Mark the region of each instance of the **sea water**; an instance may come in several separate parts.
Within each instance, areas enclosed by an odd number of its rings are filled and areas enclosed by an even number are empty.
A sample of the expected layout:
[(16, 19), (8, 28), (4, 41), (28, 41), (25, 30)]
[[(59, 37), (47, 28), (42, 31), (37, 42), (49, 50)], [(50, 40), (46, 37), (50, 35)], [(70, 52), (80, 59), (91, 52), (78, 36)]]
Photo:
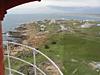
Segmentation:
[(6, 32), (8, 34), (3, 34), (3, 38), (4, 42), (6, 40), (17, 40), (15, 38), (7, 37), (9, 36), (8, 32), (10, 31), (14, 31), (15, 28), (22, 24), (34, 22), (39, 20), (48, 19), (59, 19), (63, 18), (71, 20), (77, 19), (80, 20), (89, 20), (100, 21), (100, 18), (96, 17), (92, 17), (80, 16), (72, 16), (64, 15), (50, 14), (7, 14), (6, 16), (5, 14), (4, 20), (2, 22), (2, 32)]

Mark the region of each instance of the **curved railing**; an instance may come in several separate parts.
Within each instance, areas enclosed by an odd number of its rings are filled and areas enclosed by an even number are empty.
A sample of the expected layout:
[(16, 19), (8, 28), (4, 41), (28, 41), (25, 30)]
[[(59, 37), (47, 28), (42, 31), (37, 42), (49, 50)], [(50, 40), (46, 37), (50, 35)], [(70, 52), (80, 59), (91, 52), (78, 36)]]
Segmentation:
[[(26, 75), (18, 71), (11, 69), (10, 70), (12, 71), (22, 75)], [(5, 67), (5, 69), (9, 70), (9, 68)], [(11, 75), (10, 73), (9, 75)]]
[[(9, 70), (9, 74), (11, 75), (11, 71), (13, 71), (23, 75), (26, 75), (15, 70), (11, 69), (10, 62), (10, 58), (13, 58), (21, 61), (29, 64), (34, 67), (35, 75), (36, 75), (36, 69), (37, 69), (42, 73), (45, 75), (46, 75), (43, 71), (36, 66), (35, 53), (36, 52), (40, 53), (42, 55), (46, 58), (54, 65), (61, 75), (63, 75), (63, 74), (56, 64), (48, 57), (44, 54), (38, 50), (37, 50), (34, 48), (21, 44), (12, 42), (4, 41), (2, 42), (7, 44), (7, 51), (8, 55), (3, 55), (8, 57)], [(34, 64), (34, 65), (26, 61), (19, 58), (14, 57), (9, 55), (9, 49), (8, 44), (13, 44), (18, 45), (29, 48), (33, 50)]]
[[(11, 58), (13, 58), (19, 60), (28, 64), (34, 67), (39, 70), (39, 71), (45, 75), (46, 75), (43, 71), (36, 66), (26, 61), (16, 57), (10, 56), (9, 56)], [(10, 69), (10, 70), (20, 74), (24, 75), (26, 75), (22, 73), (12, 69)], [(8, 56), (8, 55), (3, 55), (6, 56), (8, 57)], [(7, 67), (6, 69), (8, 69)]]

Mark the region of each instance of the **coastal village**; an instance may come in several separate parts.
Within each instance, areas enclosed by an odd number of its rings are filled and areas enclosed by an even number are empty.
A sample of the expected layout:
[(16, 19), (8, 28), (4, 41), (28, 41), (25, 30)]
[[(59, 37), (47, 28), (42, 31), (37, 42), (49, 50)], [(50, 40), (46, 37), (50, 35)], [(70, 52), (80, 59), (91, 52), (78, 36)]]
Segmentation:
[[(19, 39), (15, 42), (26, 45), (41, 51), (42, 52), (52, 59), (62, 71), (63, 71), (64, 75), (80, 75), (77, 73), (78, 71), (81, 75), (85, 75), (85, 74), (90, 75), (92, 75), (87, 72), (88, 68), (90, 72), (91, 70), (92, 72), (92, 73), (96, 75), (98, 73), (99, 75), (100, 71), (100, 61), (93, 61), (97, 58), (94, 58), (94, 60), (90, 59), (87, 63), (86, 61), (89, 59), (83, 59), (84, 56), (81, 57), (83, 58), (78, 60), (77, 55), (77, 53), (75, 54), (74, 52), (70, 51), (66, 52), (68, 48), (68, 51), (71, 47), (78, 49), (78, 47), (75, 47), (73, 44), (74, 38), (76, 39), (75, 42), (77, 42), (79, 45), (78, 40), (81, 41), (80, 43), (84, 48), (80, 49), (83, 53), (81, 54), (85, 54), (83, 49), (85, 49), (85, 43), (87, 45), (93, 42), (93, 40), (98, 40), (97, 43), (98, 45), (100, 41), (100, 22), (95, 21), (83, 20), (71, 20), (63, 18), (59, 19), (47, 19), (34, 22), (26, 24), (23, 24), (21, 25), (17, 28), (15, 28), (15, 31), (9, 31), (9, 37), (13, 37)], [(10, 44), (9, 47), (10, 55), (18, 57), (23, 59), (28, 60), (31, 62), (33, 61), (31, 59), (32, 55), (32, 51), (30, 49), (16, 45)], [(59, 73), (52, 64), (43, 58), (43, 59), (41, 59), (42, 57), (37, 53), (36, 52), (37, 63), (38, 67), (39, 67), (48, 75), (60, 75)], [(21, 72), (23, 72), (27, 75), (32, 75), (34, 74), (34, 70), (33, 72), (32, 67), (26, 64), (21, 65), (23, 66), (17, 66), (21, 64), (21, 62), (17, 61), (16, 61), (13, 59), (11, 59), (11, 63), (15, 63), (13, 64), (16, 65), (17, 69)], [(69, 46), (65, 49), (66, 54), (65, 55), (67, 56), (63, 56), (66, 58), (64, 58), (60, 56), (64, 54), (59, 52), (61, 52), (60, 50), (65, 44)], [(4, 54), (7, 54), (6, 45), (4, 49)], [(71, 71), (67, 70), (69, 69), (65, 67), (69, 66), (67, 65), (71, 66), (72, 68), (68, 68), (72, 70)], [(81, 65), (84, 69), (83, 68), (81, 72), (79, 72), (80, 70)], [(46, 49), (46, 46), (50, 46), (49, 45), (51, 46), (49, 50), (49, 48)], [(6, 40), (12, 42), (15, 40)], [(91, 41), (88, 43), (86, 43), (87, 40)], [(67, 38), (67, 42), (63, 43), (65, 39), (65, 42)], [(40, 73), (36, 74), (39, 75), (43, 75)], [(92, 45), (88, 48), (86, 47), (88, 50)], [(5, 62), (7, 61), (6, 57), (5, 59)], [(78, 67), (77, 67), (79, 63), (80, 66)], [(75, 66), (76, 67), (72, 67), (74, 64)], [(51, 37), (54, 36), (54, 39)], [(63, 36), (67, 36), (66, 38)], [(60, 40), (58, 39), (56, 38), (60, 38)], [(97, 45), (96, 48), (97, 49), (98, 49)], [(15, 74), (13, 75), (17, 75), (19, 74)], [(5, 65), (8, 64), (6, 63), (5, 63)], [(69, 43), (69, 44), (67, 43), (68, 41)], [(56, 44), (57, 42), (58, 46)], [(72, 41), (72, 45), (71, 43)], [(79, 51), (75, 51), (77, 52)], [(98, 52), (97, 50), (96, 52)], [(97, 55), (99, 55), (98, 53)], [(79, 56), (81, 56), (80, 54)], [(85, 67), (83, 67), (84, 65)], [(82, 72), (83, 74), (81, 74)], [(60, 51), (57, 51), (58, 50)], [(91, 53), (90, 54), (91, 56)], [(24, 70), (25, 69), (27, 70)]]

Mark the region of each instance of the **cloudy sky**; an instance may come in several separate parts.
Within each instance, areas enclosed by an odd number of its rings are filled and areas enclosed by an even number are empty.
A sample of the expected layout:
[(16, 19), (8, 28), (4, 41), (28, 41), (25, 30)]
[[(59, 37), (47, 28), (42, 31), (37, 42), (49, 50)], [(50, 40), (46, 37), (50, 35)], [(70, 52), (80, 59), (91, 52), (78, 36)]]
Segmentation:
[(7, 10), (8, 14), (35, 14), (38, 13), (36, 14), (40, 13), (38, 14), (51, 13), (86, 13), (95, 14), (99, 14), (100, 12), (100, 0), (41, 0), (41, 2), (39, 2), (37, 1), (24, 4), (18, 6), (8, 10), (8, 12)]

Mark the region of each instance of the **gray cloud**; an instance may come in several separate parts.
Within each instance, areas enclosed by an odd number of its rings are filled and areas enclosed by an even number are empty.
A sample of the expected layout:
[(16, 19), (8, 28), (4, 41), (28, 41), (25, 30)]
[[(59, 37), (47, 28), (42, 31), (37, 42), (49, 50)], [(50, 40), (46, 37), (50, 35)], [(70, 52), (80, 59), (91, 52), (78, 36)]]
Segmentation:
[(96, 8), (88, 7), (68, 7), (54, 6), (48, 6), (46, 7), (32, 8), (18, 9), (13, 9), (8, 11), (8, 14), (36, 14), (36, 13), (40, 14), (53, 13), (82, 13), (85, 14), (83, 13), (90, 14), (100, 14), (100, 9), (99, 11), (100, 7), (94, 7)]
[(27, 3), (11, 9), (9, 10), (8, 11), (9, 14), (26, 14), (41, 13), (94, 13), (99, 14), (100, 13), (99, 8), (100, 10), (100, 0), (43, 0), (40, 2), (35, 2)]
[(100, 7), (93, 7), (95, 8), (91, 7), (67, 7), (55, 6), (46, 6), (52, 9), (61, 10), (65, 12), (63, 13), (85, 13), (96, 14), (100, 14)]

